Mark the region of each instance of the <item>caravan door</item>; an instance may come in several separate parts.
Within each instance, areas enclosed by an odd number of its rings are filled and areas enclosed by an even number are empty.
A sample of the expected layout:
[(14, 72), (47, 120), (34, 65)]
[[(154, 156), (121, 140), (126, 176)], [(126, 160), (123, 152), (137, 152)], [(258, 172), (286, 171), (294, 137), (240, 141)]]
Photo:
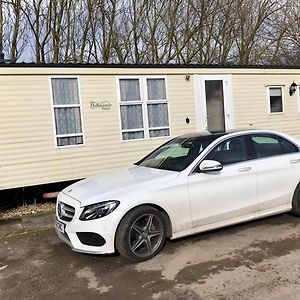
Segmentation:
[(205, 76), (195, 75), (196, 104), (197, 120), (197, 125), (198, 131), (203, 131), (207, 130), (211, 132), (223, 132), (234, 128), (233, 103), (232, 91), (231, 76), (229, 75), (203, 75)]

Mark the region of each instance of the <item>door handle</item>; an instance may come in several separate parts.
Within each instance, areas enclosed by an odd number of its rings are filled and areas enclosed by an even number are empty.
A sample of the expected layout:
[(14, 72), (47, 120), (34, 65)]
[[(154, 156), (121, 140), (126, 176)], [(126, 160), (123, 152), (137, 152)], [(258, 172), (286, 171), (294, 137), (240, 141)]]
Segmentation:
[(208, 129), (208, 115), (207, 115), (204, 117), (205, 121), (205, 127), (207, 131)]
[(241, 168), (237, 171), (242, 172), (246, 172), (251, 170), (253, 168), (249, 167), (243, 167), (245, 168)]
[(291, 164), (300, 163), (300, 159), (293, 159), (295, 160), (290, 160), (290, 162)]

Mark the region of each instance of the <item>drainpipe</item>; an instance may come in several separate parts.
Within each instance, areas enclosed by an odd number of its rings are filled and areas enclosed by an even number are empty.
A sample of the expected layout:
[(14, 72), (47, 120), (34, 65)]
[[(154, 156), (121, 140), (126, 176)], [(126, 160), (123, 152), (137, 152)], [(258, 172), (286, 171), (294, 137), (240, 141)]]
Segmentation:
[(57, 198), (57, 197), (59, 193), (60, 192), (47, 192), (49, 193), (44, 193), (43, 196), (44, 199), (53, 199)]

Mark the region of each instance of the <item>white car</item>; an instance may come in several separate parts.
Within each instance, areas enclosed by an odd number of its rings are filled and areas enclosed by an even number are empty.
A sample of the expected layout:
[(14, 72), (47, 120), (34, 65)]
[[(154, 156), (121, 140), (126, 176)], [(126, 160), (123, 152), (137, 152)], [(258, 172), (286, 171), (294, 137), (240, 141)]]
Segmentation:
[(183, 135), (170, 140), (130, 167), (103, 175), (97, 176), (80, 181), (63, 190), (58, 197), (56, 213), (56, 227), (59, 237), (71, 246), (74, 251), (95, 254), (109, 254), (117, 251), (128, 259), (135, 261), (143, 261), (154, 257), (162, 248), (167, 238), (173, 239), (225, 226), (284, 212), (292, 211), (296, 215), (300, 216), (300, 141), (290, 136), (270, 131), (253, 130), (227, 133)]

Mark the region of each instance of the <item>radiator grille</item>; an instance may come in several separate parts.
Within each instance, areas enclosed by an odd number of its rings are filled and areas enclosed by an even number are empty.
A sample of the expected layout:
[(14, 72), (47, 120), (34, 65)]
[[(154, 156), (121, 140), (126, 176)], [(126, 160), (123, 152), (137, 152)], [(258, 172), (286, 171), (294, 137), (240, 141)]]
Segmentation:
[(64, 221), (68, 222), (72, 221), (73, 218), (75, 213), (75, 208), (72, 206), (66, 204), (62, 202), (59, 202), (57, 208), (57, 212), (60, 219)]

